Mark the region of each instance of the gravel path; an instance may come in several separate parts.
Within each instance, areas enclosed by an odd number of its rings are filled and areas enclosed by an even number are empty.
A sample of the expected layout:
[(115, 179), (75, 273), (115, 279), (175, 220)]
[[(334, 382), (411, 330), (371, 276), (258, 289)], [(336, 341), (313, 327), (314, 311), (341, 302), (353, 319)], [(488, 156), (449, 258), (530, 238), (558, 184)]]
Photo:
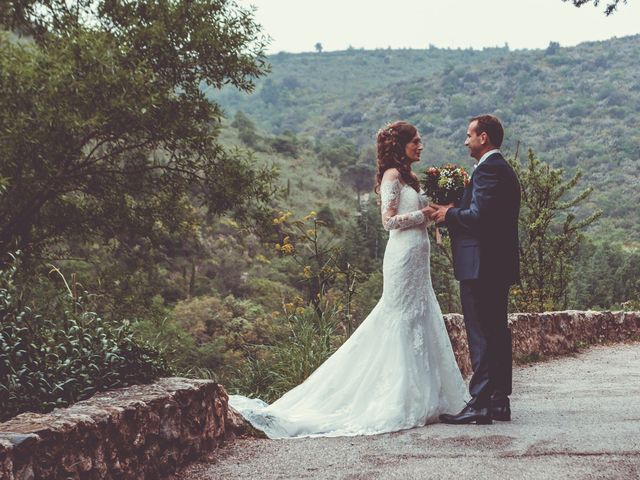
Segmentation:
[(518, 368), (514, 371), (513, 421), (484, 426), (457, 426), (438, 424), (379, 436), (280, 440), (245, 439), (237, 441), (218, 451), (212, 462), (193, 464), (175, 477), (186, 480), (205, 479), (449, 479), (461, 480), (469, 478), (528, 479), (640, 479), (640, 343), (592, 348), (578, 355)]

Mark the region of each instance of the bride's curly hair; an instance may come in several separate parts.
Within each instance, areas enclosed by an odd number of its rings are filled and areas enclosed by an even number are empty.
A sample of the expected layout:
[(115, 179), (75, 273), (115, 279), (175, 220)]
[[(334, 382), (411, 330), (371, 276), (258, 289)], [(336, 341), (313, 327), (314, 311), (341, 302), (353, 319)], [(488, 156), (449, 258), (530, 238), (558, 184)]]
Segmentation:
[(377, 148), (377, 162), (375, 192), (379, 193), (380, 184), (385, 171), (391, 168), (397, 168), (403, 181), (419, 192), (420, 185), (417, 176), (411, 170), (411, 163), (406, 156), (405, 151), (406, 145), (417, 135), (417, 130), (415, 126), (403, 121), (397, 121), (387, 125), (378, 131), (376, 136)]

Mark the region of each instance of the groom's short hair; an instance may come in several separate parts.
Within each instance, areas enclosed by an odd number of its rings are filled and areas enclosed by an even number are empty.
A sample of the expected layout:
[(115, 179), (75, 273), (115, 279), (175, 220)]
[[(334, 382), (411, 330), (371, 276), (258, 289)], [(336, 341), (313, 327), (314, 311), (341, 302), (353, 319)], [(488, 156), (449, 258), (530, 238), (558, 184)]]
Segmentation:
[(476, 128), (476, 135), (479, 135), (484, 132), (487, 134), (492, 145), (497, 148), (500, 148), (504, 137), (504, 131), (500, 121), (495, 115), (480, 115), (470, 119), (470, 123), (477, 121)]

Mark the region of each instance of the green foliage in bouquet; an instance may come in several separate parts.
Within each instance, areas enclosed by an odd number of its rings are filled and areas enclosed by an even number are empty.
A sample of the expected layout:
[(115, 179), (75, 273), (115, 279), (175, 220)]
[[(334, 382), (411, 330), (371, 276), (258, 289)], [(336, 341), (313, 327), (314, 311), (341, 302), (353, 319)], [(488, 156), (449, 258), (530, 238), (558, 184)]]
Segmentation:
[(36, 308), (28, 307), (21, 288), (13, 282), (17, 267), (15, 263), (0, 273), (0, 421), (4, 421), (13, 416), (26, 411), (47, 412), (56, 407), (63, 407), (91, 396), (100, 391), (142, 383), (147, 383), (162, 375), (168, 375), (170, 371), (159, 352), (134, 338), (130, 324), (126, 322), (117, 325), (102, 318), (93, 312), (85, 310), (82, 303), (86, 300), (73, 294), (74, 288), (69, 288), (58, 300), (66, 309), (59, 319), (39, 314)]

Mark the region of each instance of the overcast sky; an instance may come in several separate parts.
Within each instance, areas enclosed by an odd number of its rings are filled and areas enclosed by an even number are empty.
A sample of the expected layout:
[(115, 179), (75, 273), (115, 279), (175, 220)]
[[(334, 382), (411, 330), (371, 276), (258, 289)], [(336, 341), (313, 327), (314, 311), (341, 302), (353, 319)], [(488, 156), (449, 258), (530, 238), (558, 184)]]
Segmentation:
[(267, 53), (313, 51), (315, 43), (320, 42), (325, 51), (346, 49), (350, 47), (370, 49), (381, 48), (426, 48), (431, 44), (441, 48), (476, 48), (502, 46), (507, 43), (511, 49), (532, 48), (544, 48), (552, 41), (557, 41), (562, 46), (572, 46), (585, 41), (620, 37), (640, 33), (640, 0), (630, 0), (628, 5), (620, 5), (617, 12), (607, 18), (603, 12), (605, 0), (597, 8), (590, 4), (578, 8), (559, 0), (295, 0), (238, 0), (239, 5), (256, 7), (255, 18), (272, 40)]

